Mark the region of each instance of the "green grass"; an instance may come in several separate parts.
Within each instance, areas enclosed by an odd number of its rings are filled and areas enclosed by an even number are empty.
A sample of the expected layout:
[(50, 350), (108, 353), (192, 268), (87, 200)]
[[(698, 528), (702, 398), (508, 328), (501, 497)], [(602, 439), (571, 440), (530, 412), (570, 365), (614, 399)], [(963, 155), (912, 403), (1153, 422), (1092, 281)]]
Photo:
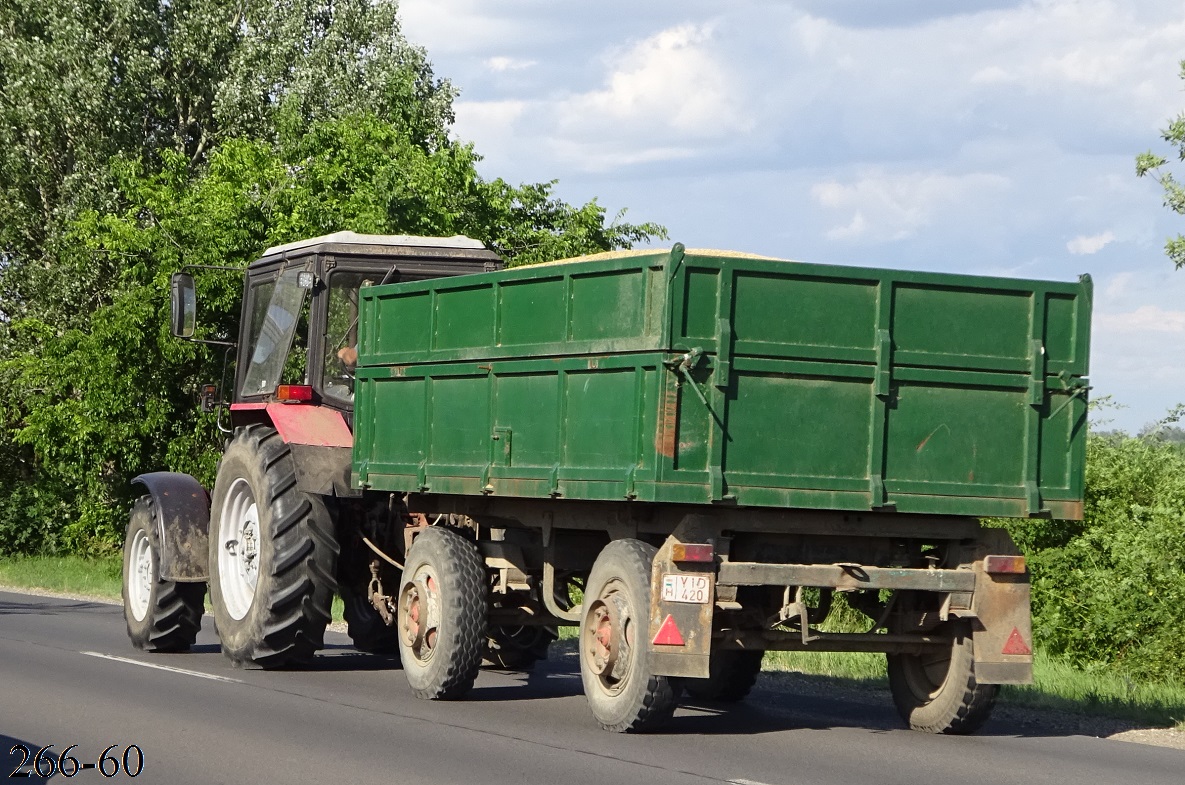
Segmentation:
[(61, 593), (92, 596), (118, 600), (121, 595), (121, 582), (122, 562), (119, 556), (88, 559), (75, 556), (57, 557), (0, 557), (0, 586), (8, 586), (47, 590)]
[[(122, 557), (116, 556), (89, 559), (76, 556), (55, 557), (0, 557), (0, 586), (44, 590), (66, 594), (95, 597), (119, 601), (121, 597), (122, 579)], [(343, 604), (340, 598), (334, 597), (332, 612), (334, 621), (342, 621)], [(208, 596), (206, 606), (209, 611)]]
[[(1002, 689), (1001, 702), (1029, 707), (1113, 717), (1153, 726), (1185, 728), (1185, 682), (1170, 681), (1137, 683), (1124, 676), (1104, 671), (1084, 671), (1039, 650), (1034, 661), (1035, 684), (1026, 686), (1007, 686)], [(23, 587), (119, 600), (121, 591), (121, 561), (119, 557), (89, 559), (67, 556), (63, 557), (0, 557), (0, 586)], [(771, 652), (766, 657), (763, 668), (768, 671), (791, 671), (884, 686), (886, 681), (884, 656), (875, 654), (837, 653)], [(342, 602), (335, 597), (332, 618), (342, 620)], [(576, 628), (565, 627), (561, 629), (561, 639), (576, 638)]]
[(763, 669), (769, 671), (789, 671), (878, 684), (887, 684), (884, 655), (867, 653), (820, 652), (795, 652), (777, 651), (768, 653), (763, 661)]
[(1038, 649), (1034, 662), (1035, 684), (1002, 687), (1002, 700), (1021, 705), (1065, 711), (1081, 712), (1128, 719), (1145, 724), (1185, 730), (1185, 681), (1135, 682), (1124, 675), (1103, 671), (1085, 671)]
[[(1185, 728), (1185, 682), (1167, 681), (1138, 683), (1112, 672), (1083, 670), (1038, 649), (1034, 659), (1034, 684), (1019, 686), (1008, 685), (1001, 688), (1001, 703), (1040, 709), (1125, 719), (1148, 726)], [(769, 652), (762, 666), (766, 671), (791, 671), (884, 686), (888, 686), (884, 655), (860, 653), (841, 653)]]

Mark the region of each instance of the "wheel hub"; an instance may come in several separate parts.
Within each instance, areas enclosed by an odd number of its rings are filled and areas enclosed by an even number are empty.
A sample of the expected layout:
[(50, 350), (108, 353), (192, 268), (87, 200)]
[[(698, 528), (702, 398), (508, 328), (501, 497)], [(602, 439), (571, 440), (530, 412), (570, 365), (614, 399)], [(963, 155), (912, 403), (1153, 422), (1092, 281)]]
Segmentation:
[(261, 550), (260, 512), (249, 484), (243, 477), (234, 482), (224, 501), (219, 527), (218, 569), (220, 586), (225, 606), (231, 617), (237, 620), (244, 618), (252, 606), (258, 582)]
[(143, 621), (146, 617), (150, 606), (153, 575), (151, 544), (146, 532), (141, 529), (136, 531), (131, 546), (131, 573), (128, 586), (128, 600), (133, 617), (138, 621)]
[(628, 602), (620, 592), (611, 592), (594, 602), (589, 613), (585, 631), (586, 649), (590, 669), (607, 686), (612, 686), (624, 680), (629, 672), (632, 643), (632, 625)]
[(434, 576), (429, 575), (418, 575), (404, 585), (399, 604), (399, 630), (402, 642), (420, 662), (425, 662), (431, 658), (437, 643), (439, 631), (439, 592)]

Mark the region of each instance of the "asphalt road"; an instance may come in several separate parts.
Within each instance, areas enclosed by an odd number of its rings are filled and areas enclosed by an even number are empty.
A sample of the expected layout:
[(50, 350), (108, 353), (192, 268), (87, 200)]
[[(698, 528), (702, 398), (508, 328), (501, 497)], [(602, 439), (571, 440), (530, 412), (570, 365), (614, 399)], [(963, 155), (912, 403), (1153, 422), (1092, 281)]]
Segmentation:
[[(665, 733), (637, 737), (600, 732), (587, 710), (572, 655), (545, 663), (531, 676), (487, 670), (465, 702), (433, 703), (415, 700), (389, 659), (354, 653), (344, 635), (328, 634), (329, 646), (309, 669), (283, 672), (235, 669), (221, 654), (208, 616), (194, 653), (154, 656), (133, 650), (125, 635), (120, 607), (0, 592), (0, 777), (9, 777), (21, 759), (12, 746), (67, 748), (81, 762), (96, 762), (109, 744), (120, 763), (129, 744), (143, 750), (143, 770), (134, 781), (164, 785), (302, 783), (492, 785), (507, 783), (583, 783), (830, 785), (946, 783), (1113, 785), (1181, 785), (1185, 780), (1185, 751), (1055, 733), (1022, 731), (996, 719), (975, 737), (939, 737), (905, 731), (882, 694), (821, 697), (809, 688), (799, 693), (760, 689), (738, 708), (683, 706)], [(82, 770), (72, 782), (131, 781), (123, 770), (108, 780), (96, 770)], [(10, 782), (44, 782), (37, 776)]]

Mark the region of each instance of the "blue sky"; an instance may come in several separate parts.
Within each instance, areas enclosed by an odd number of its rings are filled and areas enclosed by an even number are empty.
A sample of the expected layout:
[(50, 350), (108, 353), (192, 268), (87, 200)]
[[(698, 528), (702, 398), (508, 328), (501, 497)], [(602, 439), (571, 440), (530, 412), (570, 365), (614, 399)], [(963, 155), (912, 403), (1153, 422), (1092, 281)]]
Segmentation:
[(1111, 395), (1126, 408), (1109, 412), (1110, 426), (1134, 431), (1185, 399), (1185, 271), (1175, 272), (1163, 253), (1164, 240), (1185, 229), (1185, 220), (1165, 210), (1157, 183), (1134, 177), (1134, 155), (1149, 148), (1168, 153), (1158, 131), (1185, 108), (1178, 62), (1185, 58), (1185, 5), (1179, 2), (899, 0), (893, 3), (851, 0), (650, 0), (646, 2), (547, 0), (400, 0), (405, 35), (427, 49), (438, 73), (459, 87), (455, 133), (483, 154), (482, 173), (518, 182), (559, 179), (558, 195), (576, 203), (595, 197), (612, 212), (628, 207), (627, 220), (659, 222), (687, 246), (729, 248), (807, 261), (1066, 280), (1090, 272), (1096, 284), (1092, 362), (1093, 396)]

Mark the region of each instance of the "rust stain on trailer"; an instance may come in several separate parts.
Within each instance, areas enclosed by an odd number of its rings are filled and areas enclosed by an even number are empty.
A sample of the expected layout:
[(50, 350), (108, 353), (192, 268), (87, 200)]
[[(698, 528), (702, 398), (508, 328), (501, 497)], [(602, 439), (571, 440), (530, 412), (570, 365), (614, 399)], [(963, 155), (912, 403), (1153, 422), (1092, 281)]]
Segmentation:
[(669, 388), (665, 391), (661, 416), (661, 426), (656, 441), (656, 449), (659, 454), (667, 458), (673, 459), (675, 454), (678, 395), (676, 388)]

